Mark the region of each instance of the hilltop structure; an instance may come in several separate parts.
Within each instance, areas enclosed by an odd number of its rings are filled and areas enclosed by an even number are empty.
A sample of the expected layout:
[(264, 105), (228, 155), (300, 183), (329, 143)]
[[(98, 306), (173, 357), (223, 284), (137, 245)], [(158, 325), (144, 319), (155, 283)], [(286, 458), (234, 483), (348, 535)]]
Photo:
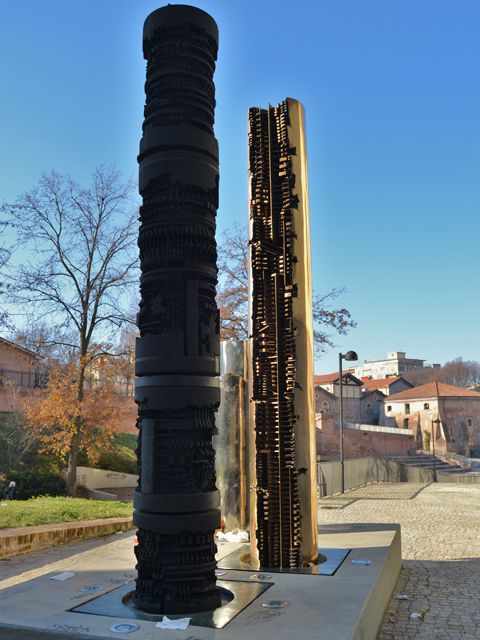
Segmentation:
[[(410, 371), (424, 367), (425, 360), (416, 358), (406, 358), (406, 352), (400, 351), (396, 351), (387, 353), (387, 358), (382, 360), (367, 360), (362, 364), (346, 369), (359, 378), (368, 378), (377, 379), (382, 378), (403, 376)], [(436, 368), (441, 366), (438, 364), (432, 364), (431, 367)]]

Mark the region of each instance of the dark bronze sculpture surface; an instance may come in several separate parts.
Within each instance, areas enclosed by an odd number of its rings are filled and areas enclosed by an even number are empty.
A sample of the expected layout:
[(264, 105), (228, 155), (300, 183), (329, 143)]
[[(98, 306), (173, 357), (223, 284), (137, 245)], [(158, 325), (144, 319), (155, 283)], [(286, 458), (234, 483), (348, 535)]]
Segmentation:
[(294, 209), (298, 207), (297, 197), (292, 193), (295, 182), (291, 159), (296, 150), (291, 148), (288, 132), (289, 118), (288, 105), (286, 101), (273, 108), (265, 109), (253, 108), (249, 109), (249, 158), (251, 181), (250, 215), (251, 219), (252, 383), (256, 454), (257, 529), (256, 534), (259, 563), (261, 567), (295, 568), (301, 565), (301, 519), (296, 458), (295, 425), (296, 420), (294, 399), (296, 376), (296, 349), (293, 313), (293, 298), (298, 294), (293, 275), (294, 260)]
[(139, 441), (138, 454), (140, 479), (134, 498), (134, 523), (139, 528), (136, 552), (138, 573), (134, 601), (137, 607), (146, 611), (168, 614), (209, 610), (220, 606), (220, 595), (216, 587), (214, 530), (220, 526), (219, 499), (216, 483), (212, 437), (215, 432), (214, 412), (219, 403), (219, 323), (215, 297), (217, 278), (215, 232), (215, 220), (218, 203), (218, 146), (213, 131), (215, 98), (213, 80), (218, 42), (218, 29), (212, 18), (202, 10), (184, 5), (169, 5), (153, 12), (145, 21), (143, 47), (147, 64), (145, 116), (139, 158), (139, 188), (143, 201), (140, 211), (141, 302), (138, 323), (140, 334), (137, 344), (136, 362)]

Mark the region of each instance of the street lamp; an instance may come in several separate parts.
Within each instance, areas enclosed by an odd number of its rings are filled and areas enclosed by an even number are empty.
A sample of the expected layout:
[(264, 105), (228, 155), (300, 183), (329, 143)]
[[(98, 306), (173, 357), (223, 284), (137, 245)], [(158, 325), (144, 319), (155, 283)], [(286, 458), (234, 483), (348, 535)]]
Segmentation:
[(441, 420), (438, 418), (434, 420), (432, 420), (432, 432), (431, 436), (433, 443), (433, 478), (434, 482), (437, 482), (437, 477), (436, 456), (436, 448), (435, 450), (436, 442), (436, 427), (433, 426), (441, 424)]
[(341, 493), (344, 494), (344, 432), (343, 401), (343, 383), (342, 360), (350, 361), (354, 361), (358, 360), (358, 354), (354, 351), (349, 351), (345, 354), (339, 353), (339, 370), (340, 380), (339, 384), (340, 398), (340, 452), (341, 474)]

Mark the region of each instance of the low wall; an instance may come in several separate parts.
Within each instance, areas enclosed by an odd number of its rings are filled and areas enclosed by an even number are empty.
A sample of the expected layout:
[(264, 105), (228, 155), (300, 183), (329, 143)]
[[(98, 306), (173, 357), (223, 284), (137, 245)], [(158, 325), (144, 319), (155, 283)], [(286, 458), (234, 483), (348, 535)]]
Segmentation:
[[(368, 457), (344, 460), (344, 482), (345, 490), (376, 482), (397, 482), (430, 483), (434, 478), (432, 469), (409, 466), (395, 461), (380, 458)], [(317, 477), (320, 497), (329, 496), (341, 492), (341, 467), (340, 462), (318, 462), (317, 467)], [(437, 472), (438, 482), (453, 483), (480, 483), (480, 476), (461, 476)]]
[(4, 529), (0, 531), (0, 559), (15, 556), (23, 553), (32, 552), (70, 542), (109, 535), (121, 531), (126, 531), (133, 528), (133, 520), (131, 516), (106, 519), (24, 527)]
[[(411, 430), (380, 427), (353, 423), (345, 423), (343, 441), (345, 456), (349, 458), (356, 458), (372, 456), (407, 455), (410, 450), (415, 450), (415, 440)], [(339, 455), (340, 431), (332, 416), (327, 414), (315, 414), (316, 426), (317, 454), (324, 456), (330, 456)]]
[(96, 489), (100, 488), (104, 489), (126, 487), (137, 487), (138, 475), (85, 467), (77, 467), (77, 483), (90, 489)]

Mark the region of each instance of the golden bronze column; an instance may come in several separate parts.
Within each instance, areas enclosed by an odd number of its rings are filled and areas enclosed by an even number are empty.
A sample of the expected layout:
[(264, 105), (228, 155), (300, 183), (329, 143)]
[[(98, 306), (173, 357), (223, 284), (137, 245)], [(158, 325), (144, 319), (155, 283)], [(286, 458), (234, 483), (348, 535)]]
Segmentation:
[(255, 464), (251, 466), (253, 496), (251, 503), (252, 556), (257, 555), (261, 567), (294, 568), (317, 560), (316, 458), (315, 443), (313, 372), (313, 334), (307, 170), (303, 108), (297, 100), (288, 99), (274, 108), (249, 110), (249, 127), (251, 307), (251, 386), (252, 449), (255, 453)]

